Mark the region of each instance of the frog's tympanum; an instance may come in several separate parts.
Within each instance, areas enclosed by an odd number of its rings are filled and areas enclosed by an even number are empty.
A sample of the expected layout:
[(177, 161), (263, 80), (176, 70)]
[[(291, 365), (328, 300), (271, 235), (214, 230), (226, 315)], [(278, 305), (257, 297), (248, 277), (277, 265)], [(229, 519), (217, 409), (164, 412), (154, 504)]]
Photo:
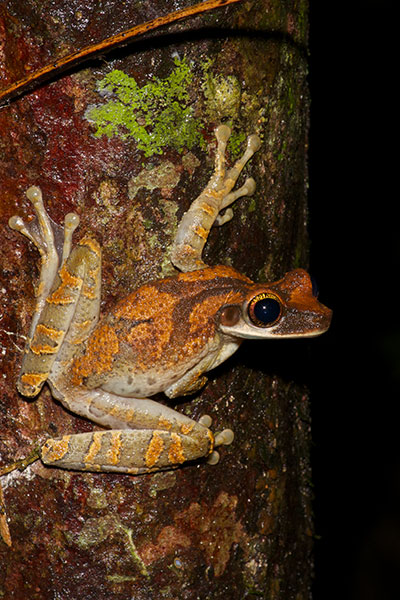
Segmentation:
[(80, 222), (75, 213), (66, 214), (64, 226), (64, 244), (59, 256), (51, 223), (43, 204), (41, 190), (33, 185), (26, 192), (36, 211), (38, 222), (28, 225), (18, 216), (10, 218), (10, 226), (23, 234), (35, 244), (41, 254), (41, 271), (36, 304), (18, 382), (18, 390), (25, 396), (35, 396), (47, 380), (54, 397), (68, 409), (104, 427), (103, 431), (66, 435), (59, 439), (48, 439), (41, 449), (41, 458), (45, 464), (71, 469), (139, 474), (175, 467), (186, 461), (207, 457), (209, 462), (216, 463), (219, 456), (214, 447), (233, 442), (233, 431), (226, 429), (215, 435), (210, 430), (211, 418), (205, 414), (198, 422), (149, 398), (162, 391), (170, 399), (202, 389), (207, 380), (205, 373), (219, 365), (234, 353), (244, 339), (266, 339), (317, 336), (328, 329), (332, 312), (317, 301), (308, 274), (302, 269), (291, 271), (278, 281), (266, 284), (255, 283), (231, 267), (206, 265), (202, 260), (202, 251), (213, 224), (221, 225), (232, 218), (231, 204), (240, 197), (253, 194), (256, 184), (251, 178), (234, 191), (235, 184), (244, 166), (261, 145), (256, 134), (249, 137), (244, 155), (227, 171), (225, 164), (225, 149), (231, 130), (223, 124), (216, 131), (217, 145), (215, 170), (205, 189), (182, 217), (172, 246), (171, 261), (180, 274), (147, 283), (117, 303), (109, 313), (99, 321), (101, 274), (101, 249), (92, 237), (85, 237), (71, 249), (72, 233)]

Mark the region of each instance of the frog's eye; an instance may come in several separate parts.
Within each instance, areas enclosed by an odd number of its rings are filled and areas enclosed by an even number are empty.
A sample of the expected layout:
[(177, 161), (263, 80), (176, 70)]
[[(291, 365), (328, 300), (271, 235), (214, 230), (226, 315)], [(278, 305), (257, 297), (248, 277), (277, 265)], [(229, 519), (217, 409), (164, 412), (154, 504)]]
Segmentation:
[(282, 311), (281, 303), (277, 297), (269, 293), (260, 293), (251, 300), (248, 306), (248, 312), (251, 322), (259, 327), (269, 327), (275, 324), (280, 319)]

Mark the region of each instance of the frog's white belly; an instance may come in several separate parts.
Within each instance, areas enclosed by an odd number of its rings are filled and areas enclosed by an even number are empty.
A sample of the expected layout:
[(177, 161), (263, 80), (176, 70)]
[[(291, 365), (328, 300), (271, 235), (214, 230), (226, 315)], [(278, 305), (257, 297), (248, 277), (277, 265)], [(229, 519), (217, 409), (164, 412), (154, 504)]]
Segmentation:
[(192, 360), (181, 363), (165, 366), (160, 362), (160, 366), (142, 371), (137, 369), (128, 362), (122, 369), (120, 364), (117, 372), (113, 372), (101, 386), (103, 390), (120, 396), (136, 398), (144, 398), (149, 397), (164, 391), (179, 380), (189, 371), (204, 359), (207, 355), (214, 356), (216, 349), (211, 349), (209, 344), (202, 349), (202, 352), (193, 357)]
[(197, 376), (219, 365), (235, 352), (240, 344), (241, 340), (227, 340), (225, 336), (216, 335), (214, 339), (204, 346), (201, 352), (188, 361), (163, 368), (162, 363), (159, 368), (148, 369), (144, 372), (134, 370), (131, 365), (127, 363), (125, 369), (119, 369), (119, 373), (113, 373), (101, 387), (104, 391), (125, 397), (140, 398), (145, 398), (167, 390), (192, 370), (196, 371), (198, 366)]

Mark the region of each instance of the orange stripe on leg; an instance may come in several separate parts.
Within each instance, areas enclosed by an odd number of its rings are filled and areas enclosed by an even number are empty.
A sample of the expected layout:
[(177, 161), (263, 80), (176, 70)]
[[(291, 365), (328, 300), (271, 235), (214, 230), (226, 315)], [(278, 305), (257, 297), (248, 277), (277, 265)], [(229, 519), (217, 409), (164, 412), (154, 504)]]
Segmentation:
[(35, 332), (38, 334), (42, 334), (45, 335), (51, 339), (55, 341), (57, 341), (63, 336), (64, 332), (63, 330), (53, 328), (45, 325), (41, 323), (39, 323), (36, 328)]
[(154, 431), (153, 435), (146, 453), (145, 458), (146, 467), (150, 468), (155, 465), (162, 452), (164, 447), (164, 443), (162, 437), (158, 431)]
[(121, 433), (118, 431), (109, 433), (110, 437), (110, 447), (107, 453), (108, 461), (109, 465), (116, 465), (119, 463), (121, 448), (122, 446)]
[(107, 432), (94, 432), (92, 437), (92, 441), (90, 445), (87, 453), (85, 457), (84, 456), (84, 461), (85, 465), (92, 463), (97, 455), (101, 449), (102, 443), (102, 437)]
[(88, 237), (85, 237), (79, 241), (79, 245), (88, 247), (95, 255), (100, 256), (101, 254), (100, 246), (98, 242), (92, 238)]
[(46, 300), (49, 304), (72, 304), (75, 300), (68, 292), (66, 288), (79, 288), (82, 284), (82, 278), (74, 276), (70, 274), (65, 265), (63, 265), (59, 271), (59, 275), (62, 282)]
[(34, 387), (40, 386), (41, 384), (47, 380), (48, 375), (47, 371), (46, 373), (25, 373), (21, 375), (20, 380), (23, 384)]
[(197, 227), (193, 228), (194, 233), (204, 240), (207, 240), (208, 234), (210, 232), (201, 226), (199, 224)]
[(168, 454), (169, 461), (173, 464), (182, 464), (186, 459), (184, 453), (181, 439), (179, 435), (175, 433), (171, 433), (171, 445)]
[(43, 462), (48, 463), (52, 463), (63, 458), (67, 454), (69, 447), (70, 435), (67, 435), (62, 438), (58, 440), (48, 439), (41, 449), (41, 454)]

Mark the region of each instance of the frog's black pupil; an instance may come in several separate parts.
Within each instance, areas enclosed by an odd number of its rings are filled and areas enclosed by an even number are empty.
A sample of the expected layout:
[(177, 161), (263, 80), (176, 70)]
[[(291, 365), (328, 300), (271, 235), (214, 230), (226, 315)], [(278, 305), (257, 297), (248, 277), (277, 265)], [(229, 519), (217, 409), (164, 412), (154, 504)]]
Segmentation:
[(272, 298), (265, 298), (260, 300), (255, 304), (254, 309), (254, 315), (256, 319), (262, 323), (267, 324), (273, 323), (279, 316), (280, 312), (280, 305), (278, 301)]

